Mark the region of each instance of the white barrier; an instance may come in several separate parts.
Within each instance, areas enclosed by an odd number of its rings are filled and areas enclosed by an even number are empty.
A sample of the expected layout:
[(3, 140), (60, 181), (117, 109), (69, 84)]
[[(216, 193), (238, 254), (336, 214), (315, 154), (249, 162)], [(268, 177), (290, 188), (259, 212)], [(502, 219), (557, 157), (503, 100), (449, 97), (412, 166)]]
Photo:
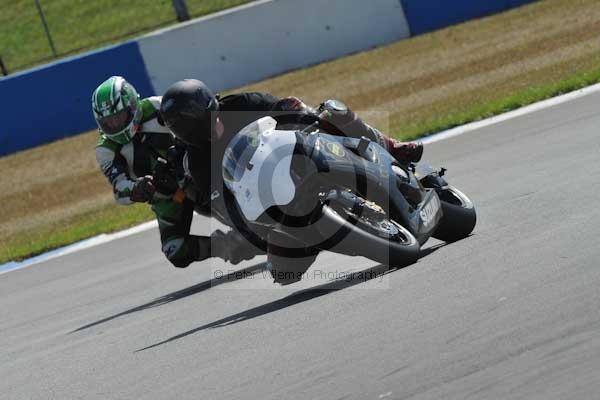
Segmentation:
[(396, 0), (263, 0), (195, 20), (139, 38), (138, 42), (153, 86), (157, 94), (162, 94), (170, 84), (182, 78), (191, 77), (201, 79), (215, 90), (229, 89), (270, 77), (281, 73), (368, 49), (409, 37), (410, 33), (401, 2)]

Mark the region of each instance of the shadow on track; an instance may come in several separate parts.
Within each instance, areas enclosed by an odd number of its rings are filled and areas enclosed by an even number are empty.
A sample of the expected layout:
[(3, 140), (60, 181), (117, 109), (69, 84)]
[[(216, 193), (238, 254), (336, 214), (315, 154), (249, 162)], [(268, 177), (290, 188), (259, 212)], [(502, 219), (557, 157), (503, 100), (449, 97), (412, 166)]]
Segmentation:
[[(384, 265), (380, 265), (355, 272), (343, 278), (339, 278), (321, 285), (293, 293), (283, 298), (244, 311), (204, 325), (182, 333), (149, 346), (134, 351), (139, 352), (153, 348), (185, 337), (192, 334), (208, 329), (221, 328), (230, 325), (245, 321), (271, 313), (336, 291), (348, 288), (409, 266), (410, 264), (399, 267), (390, 268)], [(427, 256), (445, 245), (446, 244), (441, 244), (422, 250), (422, 257)]]
[(216, 286), (248, 277), (255, 274), (266, 270), (266, 262), (262, 262), (230, 273), (224, 276), (206, 281), (197, 284), (160, 297), (148, 303), (135, 307), (114, 315), (83, 326), (74, 330), (70, 333), (78, 332), (104, 323), (126, 315), (141, 311), (173, 302), (204, 291)]

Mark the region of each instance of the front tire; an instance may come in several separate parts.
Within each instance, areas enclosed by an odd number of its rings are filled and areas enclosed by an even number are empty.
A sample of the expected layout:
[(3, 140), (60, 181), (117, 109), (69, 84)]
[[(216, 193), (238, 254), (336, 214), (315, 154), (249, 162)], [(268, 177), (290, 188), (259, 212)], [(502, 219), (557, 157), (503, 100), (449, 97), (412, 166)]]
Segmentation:
[(438, 192), (441, 201), (443, 212), (443, 216), (433, 236), (434, 238), (448, 242), (454, 242), (467, 237), (471, 234), (476, 224), (476, 212), (472, 201), (463, 193), (449, 184)]
[(359, 221), (349, 219), (342, 211), (329, 205), (324, 205), (322, 211), (322, 217), (318, 224), (321, 235), (327, 238), (326, 249), (331, 251), (352, 256), (363, 256), (382, 264), (394, 267), (402, 267), (416, 262), (420, 255), (420, 246), (416, 238), (405, 228), (394, 221), (385, 218), (380, 221), (381, 232), (377, 233), (376, 228), (370, 229)]

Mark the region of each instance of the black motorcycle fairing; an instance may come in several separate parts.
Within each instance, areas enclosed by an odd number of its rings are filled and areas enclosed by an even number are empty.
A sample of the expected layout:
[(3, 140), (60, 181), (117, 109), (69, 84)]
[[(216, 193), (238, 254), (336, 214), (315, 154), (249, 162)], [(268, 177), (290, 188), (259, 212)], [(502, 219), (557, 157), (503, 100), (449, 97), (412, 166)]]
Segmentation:
[[(265, 229), (276, 229), (282, 232), (294, 231), (299, 235), (307, 235), (307, 242), (314, 242), (315, 238), (310, 226), (320, 214), (322, 206), (326, 204), (324, 197), (332, 189), (348, 190), (382, 207), (391, 218), (407, 228), (417, 239), (420, 243), (424, 243), (433, 233), (436, 223), (440, 220), (442, 210), (427, 205), (438, 200), (435, 191), (424, 188), (409, 168), (402, 166), (381, 146), (364, 138), (360, 139), (331, 135), (319, 130), (317, 125), (311, 125), (311, 130), (295, 131), (296, 143), (294, 147), (290, 173), (296, 189), (293, 200), (287, 206), (271, 206), (251, 224), (244, 220), (245, 224), (261, 226)], [(249, 149), (236, 150), (232, 148), (234, 154), (224, 160), (224, 179), (236, 180), (248, 165), (250, 153), (244, 155)], [(248, 145), (257, 146), (252, 136), (246, 141)], [(237, 146), (233, 139), (229, 146)], [(298, 230), (293, 228), (308, 228), (303, 230)]]
[[(316, 132), (308, 135), (298, 135), (298, 141), (304, 149), (304, 153), (310, 160), (298, 159), (292, 166), (292, 170), (302, 178), (298, 183), (299, 187), (312, 187), (315, 196), (314, 190), (322, 190), (333, 185), (353, 191), (365, 198), (374, 201), (385, 209), (392, 218), (408, 228), (422, 244), (431, 236), (441, 216), (441, 209), (425, 223), (421, 214), (436, 195), (433, 191), (424, 188), (409, 168), (400, 166), (397, 162), (386, 150), (376, 143), (370, 141), (366, 147), (363, 139), (334, 136), (323, 132)], [(394, 172), (395, 168), (402, 168), (403, 173), (401, 177)], [(314, 166), (308, 175), (306, 166), (307, 162)]]

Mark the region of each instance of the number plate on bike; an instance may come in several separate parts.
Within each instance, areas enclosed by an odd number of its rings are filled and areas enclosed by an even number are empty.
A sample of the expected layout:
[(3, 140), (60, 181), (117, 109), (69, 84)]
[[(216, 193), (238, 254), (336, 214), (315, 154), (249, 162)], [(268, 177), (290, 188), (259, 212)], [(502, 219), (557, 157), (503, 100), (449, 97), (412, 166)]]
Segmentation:
[(441, 205), (439, 198), (436, 194), (432, 193), (427, 203), (421, 208), (420, 215), (422, 221), (424, 226), (428, 226), (436, 220), (436, 217), (440, 209)]

